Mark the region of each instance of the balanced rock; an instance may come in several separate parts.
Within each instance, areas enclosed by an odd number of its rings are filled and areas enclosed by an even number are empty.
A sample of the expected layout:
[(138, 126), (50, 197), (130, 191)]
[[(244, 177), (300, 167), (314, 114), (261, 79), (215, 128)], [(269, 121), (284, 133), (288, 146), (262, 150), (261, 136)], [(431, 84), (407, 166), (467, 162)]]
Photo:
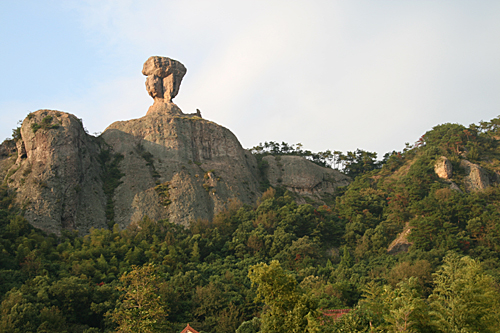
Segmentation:
[(231, 202), (238, 201), (249, 204), (255, 203), (259, 196), (259, 178), (256, 159), (251, 153), (244, 149), (231, 131), (213, 122), (201, 118), (199, 110), (193, 114), (185, 114), (171, 101), (177, 94), (186, 69), (180, 62), (164, 57), (155, 56), (148, 59), (144, 65), (143, 74), (148, 76), (146, 83), (147, 91), (155, 101), (144, 117), (125, 121), (119, 121), (112, 124), (103, 132), (102, 137), (109, 146), (113, 153), (123, 157), (119, 167), (123, 175), (114, 193), (114, 221), (122, 228), (147, 216), (155, 220), (166, 219), (174, 223), (186, 225), (197, 219), (212, 219), (215, 214), (225, 209)]
[(184, 65), (178, 61), (166, 57), (152, 56), (144, 63), (142, 73), (147, 76), (146, 83), (146, 88), (149, 94), (154, 100), (154, 104), (150, 109), (151, 112), (162, 112), (176, 115), (178, 114), (182, 114), (182, 111), (172, 103), (172, 99), (178, 94), (182, 80), (187, 71)]
[(163, 99), (167, 102), (170, 102), (178, 93), (180, 86), (182, 80), (187, 71), (184, 65), (178, 61), (166, 57), (152, 56), (145, 63), (143, 67), (142, 73), (147, 76), (146, 85), (148, 93), (155, 99)]

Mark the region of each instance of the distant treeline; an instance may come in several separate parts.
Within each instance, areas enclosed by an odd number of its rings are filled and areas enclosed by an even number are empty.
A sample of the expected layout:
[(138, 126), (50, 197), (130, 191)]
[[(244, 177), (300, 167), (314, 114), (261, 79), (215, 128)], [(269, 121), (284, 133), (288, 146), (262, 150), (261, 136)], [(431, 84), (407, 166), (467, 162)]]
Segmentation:
[(303, 150), (303, 146), (301, 143), (293, 144), (289, 144), (285, 142), (280, 143), (271, 141), (262, 143), (250, 149), (250, 152), (256, 155), (289, 155), (302, 156), (320, 166), (338, 169), (350, 176), (354, 177), (364, 172), (370, 171), (381, 167), (384, 161), (377, 161), (377, 153), (366, 151), (359, 149), (353, 152), (349, 151), (345, 154), (339, 151), (333, 151), (327, 150), (323, 152), (312, 152), (308, 150)]

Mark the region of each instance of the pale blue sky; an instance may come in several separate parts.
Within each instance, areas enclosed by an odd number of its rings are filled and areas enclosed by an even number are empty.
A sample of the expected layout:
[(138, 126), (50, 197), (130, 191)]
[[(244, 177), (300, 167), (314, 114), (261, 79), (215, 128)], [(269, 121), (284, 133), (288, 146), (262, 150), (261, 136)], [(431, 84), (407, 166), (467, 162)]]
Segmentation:
[(0, 138), (9, 137), (18, 120), (23, 119), (29, 111), (46, 108), (70, 112), (82, 118), (90, 133), (102, 131), (114, 121), (142, 117), (152, 102), (144, 87), (145, 77), (141, 74), (142, 64), (151, 55), (167, 56), (181, 61), (188, 69), (175, 102), (186, 114), (200, 109), (204, 117), (231, 129), (247, 149), (264, 141), (300, 142), (309, 150), (354, 150), (358, 148), (382, 153), (403, 148), (406, 141), (412, 143), (433, 126), (445, 122), (468, 124), (500, 116), (500, 1), (384, 1), (332, 1), (258, 1), (194, 1), (70, 0), (22, 1), (1, 0), (0, 8)]

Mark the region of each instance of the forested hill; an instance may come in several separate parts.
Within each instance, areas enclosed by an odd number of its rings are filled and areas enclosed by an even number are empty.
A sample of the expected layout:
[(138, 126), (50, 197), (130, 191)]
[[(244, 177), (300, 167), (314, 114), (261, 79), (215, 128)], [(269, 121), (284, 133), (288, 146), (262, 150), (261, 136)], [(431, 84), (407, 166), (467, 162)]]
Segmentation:
[[(64, 230), (60, 236), (48, 235), (33, 228), (22, 216), (22, 207), (15, 206), (13, 195), (4, 184), (1, 189), (0, 214), (1, 241), (0, 246), (0, 332), (180, 332), (187, 324), (201, 332), (496, 332), (500, 326), (500, 190), (498, 186), (500, 169), (500, 117), (468, 127), (456, 124), (439, 125), (429, 131), (414, 145), (407, 145), (404, 151), (389, 153), (379, 162), (374, 154), (360, 150), (346, 155), (334, 153), (319, 155), (319, 162), (342, 167), (354, 180), (349, 186), (337, 189), (336, 196), (328, 205), (296, 204), (293, 194), (278, 186), (268, 189), (253, 206), (235, 200), (212, 220), (196, 220), (186, 227), (146, 217), (125, 229), (94, 229), (86, 237)], [(261, 163), (265, 154), (294, 154), (297, 149), (272, 151), (258, 146), (253, 152)], [(323, 314), (325, 309), (353, 309), (337, 321)]]

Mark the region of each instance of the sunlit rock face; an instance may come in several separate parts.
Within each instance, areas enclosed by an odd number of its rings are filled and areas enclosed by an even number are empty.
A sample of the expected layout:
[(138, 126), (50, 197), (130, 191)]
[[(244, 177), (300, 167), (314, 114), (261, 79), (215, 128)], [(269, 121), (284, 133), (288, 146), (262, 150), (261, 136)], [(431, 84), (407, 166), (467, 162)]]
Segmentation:
[(436, 174), (439, 178), (449, 180), (452, 176), (453, 171), (452, 169), (452, 165), (450, 161), (444, 156), (441, 156), (436, 162), (434, 166), (434, 170)]
[(178, 61), (166, 57), (152, 56), (144, 63), (142, 73), (147, 76), (146, 83), (146, 89), (151, 97), (154, 99), (154, 103), (148, 112), (155, 113), (161, 113), (175, 115), (179, 115), (183, 113), (176, 105), (172, 103), (172, 99), (178, 94), (182, 80), (187, 71), (184, 65)]

